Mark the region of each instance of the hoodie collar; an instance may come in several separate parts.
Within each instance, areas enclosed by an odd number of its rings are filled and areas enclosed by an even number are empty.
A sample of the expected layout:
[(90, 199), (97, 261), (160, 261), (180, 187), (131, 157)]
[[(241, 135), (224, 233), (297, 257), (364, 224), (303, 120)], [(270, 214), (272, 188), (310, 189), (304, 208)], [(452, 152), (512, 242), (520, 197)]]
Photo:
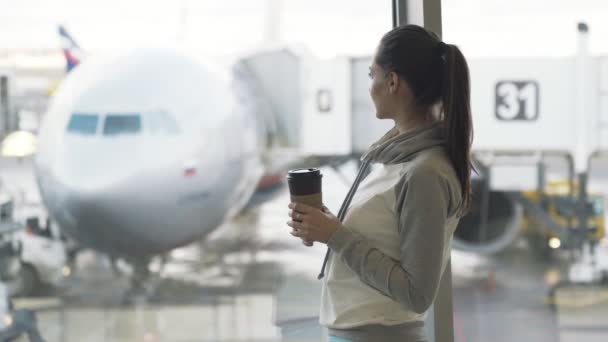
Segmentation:
[(400, 135), (398, 128), (395, 126), (369, 148), (360, 159), (363, 161), (368, 161), (373, 163), (392, 164), (396, 164), (405, 162), (411, 159), (415, 154), (426, 149), (444, 144), (443, 126), (441, 121), (417, 127)]

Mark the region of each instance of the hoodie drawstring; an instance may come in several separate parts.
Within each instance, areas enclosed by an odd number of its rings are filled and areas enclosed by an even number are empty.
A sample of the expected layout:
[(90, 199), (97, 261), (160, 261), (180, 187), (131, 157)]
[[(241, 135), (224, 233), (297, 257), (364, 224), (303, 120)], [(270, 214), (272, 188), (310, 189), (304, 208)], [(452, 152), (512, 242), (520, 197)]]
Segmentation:
[[(344, 200), (340, 209), (337, 217), (340, 222), (342, 222), (344, 218), (348, 208), (361, 181), (362, 181), (363, 175), (367, 169), (370, 163), (370, 160), (365, 160), (360, 167), (357, 175), (354, 182), (346, 196), (345, 200)], [(329, 256), (330, 252), (330, 248), (328, 246), (325, 256), (321, 270), (317, 278), (320, 280), (324, 277), (324, 273)]]

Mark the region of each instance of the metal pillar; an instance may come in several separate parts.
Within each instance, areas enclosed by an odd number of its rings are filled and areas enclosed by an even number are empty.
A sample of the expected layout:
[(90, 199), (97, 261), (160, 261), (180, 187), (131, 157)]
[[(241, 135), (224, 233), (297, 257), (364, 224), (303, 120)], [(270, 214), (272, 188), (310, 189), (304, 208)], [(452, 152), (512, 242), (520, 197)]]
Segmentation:
[[(454, 342), (453, 323), (453, 309), (452, 286), (451, 260), (447, 265), (441, 280), (438, 293), (433, 306), (429, 311), (426, 323), (429, 342)], [(416, 24), (424, 27), (434, 32), (441, 37), (442, 33), (441, 16), (441, 0), (392, 0), (393, 10), (393, 27), (408, 24)]]
[(11, 116), (9, 102), (9, 80), (8, 76), (0, 74), (0, 140), (5, 136), (11, 131)]

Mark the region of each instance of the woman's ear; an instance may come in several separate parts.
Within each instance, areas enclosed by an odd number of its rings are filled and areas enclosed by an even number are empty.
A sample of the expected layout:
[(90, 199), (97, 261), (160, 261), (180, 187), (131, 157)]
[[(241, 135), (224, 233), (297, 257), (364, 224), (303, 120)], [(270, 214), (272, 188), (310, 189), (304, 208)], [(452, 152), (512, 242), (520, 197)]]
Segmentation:
[(400, 80), (398, 75), (394, 72), (389, 72), (388, 77), (387, 77), (389, 93), (392, 94), (396, 93), (398, 89), (400, 84), (399, 85)]

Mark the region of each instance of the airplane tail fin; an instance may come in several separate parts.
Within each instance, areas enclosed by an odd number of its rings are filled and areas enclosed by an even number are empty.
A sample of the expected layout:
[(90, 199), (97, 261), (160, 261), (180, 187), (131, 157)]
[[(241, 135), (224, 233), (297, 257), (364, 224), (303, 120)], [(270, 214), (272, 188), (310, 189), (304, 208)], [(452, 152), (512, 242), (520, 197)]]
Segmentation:
[(58, 28), (58, 32), (61, 39), (62, 50), (66, 61), (66, 71), (69, 72), (80, 63), (81, 51), (80, 47), (63, 26), (60, 25)]

